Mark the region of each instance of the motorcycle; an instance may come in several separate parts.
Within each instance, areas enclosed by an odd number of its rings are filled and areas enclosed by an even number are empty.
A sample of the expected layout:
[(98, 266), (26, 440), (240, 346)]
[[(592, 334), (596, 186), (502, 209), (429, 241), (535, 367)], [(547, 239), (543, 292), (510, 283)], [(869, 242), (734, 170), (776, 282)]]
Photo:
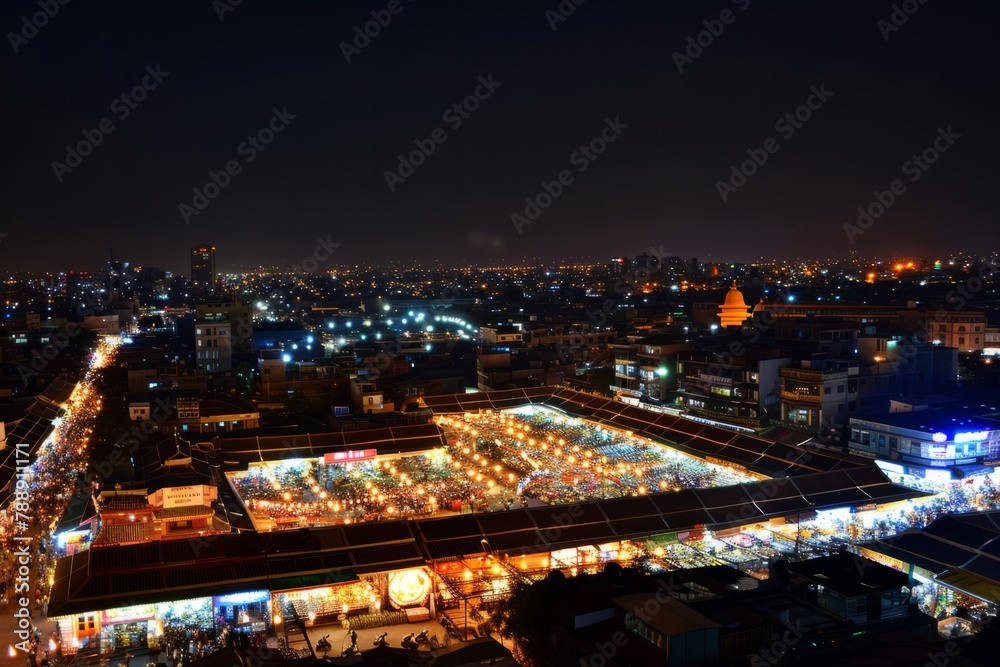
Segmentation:
[(385, 632), (378, 635), (373, 642), (373, 646), (384, 646), (388, 645), (387, 638), (387, 633)]
[(416, 644), (426, 644), (430, 641), (428, 636), (429, 630), (425, 629), (419, 633), (415, 639)]
[(414, 634), (412, 633), (405, 636), (401, 641), (401, 647), (408, 649), (417, 649), (417, 644), (413, 640)]
[(357, 645), (357, 632), (352, 629), (349, 635), (351, 641), (350, 645), (342, 650), (341, 657), (346, 657), (355, 653), (361, 653)]
[(319, 640), (316, 644), (316, 652), (322, 652), (324, 657), (326, 657), (326, 654), (330, 651), (332, 647), (329, 641), (329, 633)]

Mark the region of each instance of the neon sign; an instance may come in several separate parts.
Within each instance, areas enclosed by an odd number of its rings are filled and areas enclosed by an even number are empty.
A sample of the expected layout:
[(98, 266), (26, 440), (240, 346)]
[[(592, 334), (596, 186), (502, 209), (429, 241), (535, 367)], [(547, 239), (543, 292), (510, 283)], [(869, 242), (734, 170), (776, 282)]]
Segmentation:
[(980, 431), (976, 432), (970, 432), (956, 433), (953, 441), (957, 443), (974, 442), (978, 442), (987, 439), (990, 433), (989, 431)]
[(330, 464), (343, 463), (364, 461), (376, 458), (378, 454), (377, 449), (363, 449), (361, 450), (351, 450), (329, 453), (324, 454), (324, 464)]

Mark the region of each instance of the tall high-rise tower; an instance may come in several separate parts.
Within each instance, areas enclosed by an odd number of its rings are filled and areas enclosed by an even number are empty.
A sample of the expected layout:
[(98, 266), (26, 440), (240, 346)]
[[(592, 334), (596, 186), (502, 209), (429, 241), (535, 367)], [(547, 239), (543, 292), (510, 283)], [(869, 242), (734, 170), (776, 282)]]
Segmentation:
[(209, 292), (214, 289), (216, 277), (216, 261), (215, 257), (216, 247), (212, 245), (202, 244), (191, 248), (191, 287), (196, 292)]

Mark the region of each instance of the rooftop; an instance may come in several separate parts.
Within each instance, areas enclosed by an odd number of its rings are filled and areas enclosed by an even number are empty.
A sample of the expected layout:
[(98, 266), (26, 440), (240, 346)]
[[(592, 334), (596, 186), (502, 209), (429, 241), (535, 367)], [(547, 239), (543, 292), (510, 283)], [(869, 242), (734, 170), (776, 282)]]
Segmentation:
[(864, 595), (890, 590), (897, 590), (909, 584), (909, 576), (905, 573), (873, 561), (861, 558), (851, 553), (840, 553), (833, 555), (787, 564), (788, 570), (797, 575), (849, 597)]

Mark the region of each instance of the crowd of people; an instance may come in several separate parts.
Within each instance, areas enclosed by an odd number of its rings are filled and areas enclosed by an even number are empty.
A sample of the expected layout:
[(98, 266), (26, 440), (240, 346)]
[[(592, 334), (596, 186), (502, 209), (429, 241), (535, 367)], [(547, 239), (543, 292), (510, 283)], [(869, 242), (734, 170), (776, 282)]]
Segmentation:
[[(6, 609), (23, 596), (30, 600), (29, 612), (34, 620), (46, 617), (51, 583), (51, 572), (56, 558), (65, 555), (52, 538), (52, 530), (76, 494), (88, 495), (92, 490), (86, 480), (87, 446), (93, 430), (94, 420), (101, 408), (101, 399), (95, 388), (96, 373), (112, 359), (118, 342), (114, 337), (103, 341), (91, 356), (88, 370), (73, 389), (60, 414), (53, 422), (53, 432), (27, 458), (27, 499), (10, 503), (0, 513), (0, 607)], [(49, 655), (53, 646), (60, 656), (63, 649), (58, 634), (42, 644), (35, 625), (35, 642), (28, 654), (28, 663), (33, 667), (38, 663), (47, 664), (59, 655)], [(26, 597), (16, 574), (21, 563), (16, 551), (27, 543), (29, 547), (29, 578)]]
[(451, 510), (497, 511), (525, 505), (532, 498), (548, 503), (565, 503), (661, 491), (759, 481), (749, 473), (699, 460), (644, 439), (539, 408), (512, 412), (490, 412), (438, 418), (448, 444), (444, 451), (395, 458), (330, 464), (319, 461), (284, 461), (258, 466), (233, 477), (234, 486), (252, 512), (277, 524), (313, 525), (338, 524), (430, 515)]

